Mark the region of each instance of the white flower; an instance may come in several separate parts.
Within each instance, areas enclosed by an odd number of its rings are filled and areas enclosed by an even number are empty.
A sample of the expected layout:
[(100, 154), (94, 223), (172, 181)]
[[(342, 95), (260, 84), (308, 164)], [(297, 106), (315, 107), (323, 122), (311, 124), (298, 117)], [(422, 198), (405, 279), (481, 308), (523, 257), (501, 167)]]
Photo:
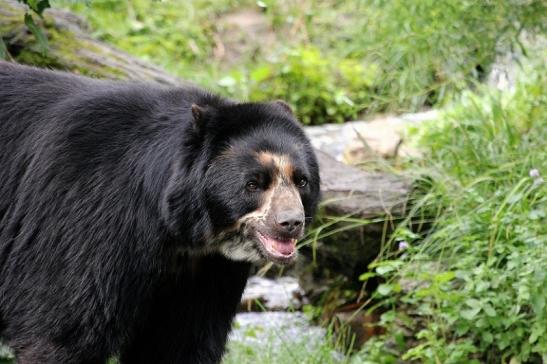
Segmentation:
[(529, 175), (530, 177), (535, 179), (540, 178), (540, 175), (539, 170), (534, 168), (529, 171)]
[(543, 183), (544, 181), (544, 179), (542, 178), (538, 169), (534, 168), (529, 171), (529, 176), (534, 180), (533, 182), (533, 186), (537, 186)]
[(398, 245), (398, 249), (399, 251), (403, 251), (409, 248), (409, 244), (407, 242), (403, 240), (404, 241), (400, 241)]

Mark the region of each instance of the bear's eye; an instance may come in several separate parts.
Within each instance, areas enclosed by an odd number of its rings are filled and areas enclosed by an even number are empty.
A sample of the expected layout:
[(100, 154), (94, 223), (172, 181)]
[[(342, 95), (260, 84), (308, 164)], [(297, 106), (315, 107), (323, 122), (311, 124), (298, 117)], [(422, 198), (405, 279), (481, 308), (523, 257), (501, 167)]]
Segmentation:
[(246, 189), (249, 191), (253, 192), (258, 190), (259, 186), (257, 181), (255, 180), (251, 180), (246, 183)]
[(298, 179), (297, 184), (297, 185), (299, 188), (303, 188), (307, 186), (308, 182), (308, 180), (304, 177), (302, 177)]

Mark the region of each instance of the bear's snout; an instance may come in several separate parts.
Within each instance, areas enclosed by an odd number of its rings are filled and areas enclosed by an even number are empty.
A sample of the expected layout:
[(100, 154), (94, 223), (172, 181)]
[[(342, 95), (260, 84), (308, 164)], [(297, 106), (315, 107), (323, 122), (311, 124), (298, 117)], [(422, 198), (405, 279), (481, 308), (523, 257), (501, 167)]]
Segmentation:
[(304, 214), (303, 209), (289, 209), (280, 211), (274, 216), (275, 226), (276, 230), (278, 230), (283, 234), (290, 234), (290, 237), (297, 237), (301, 232), (303, 228), (304, 222)]

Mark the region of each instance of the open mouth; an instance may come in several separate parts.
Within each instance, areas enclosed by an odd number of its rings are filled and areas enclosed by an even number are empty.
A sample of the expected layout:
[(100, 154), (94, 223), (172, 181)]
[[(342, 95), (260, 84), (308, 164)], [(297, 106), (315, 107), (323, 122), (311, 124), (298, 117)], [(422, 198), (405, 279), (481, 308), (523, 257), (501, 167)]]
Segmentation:
[(274, 261), (282, 263), (287, 263), (291, 261), (296, 255), (296, 245), (297, 239), (285, 239), (275, 238), (267, 235), (260, 232), (257, 232), (258, 237), (264, 248), (268, 256)]

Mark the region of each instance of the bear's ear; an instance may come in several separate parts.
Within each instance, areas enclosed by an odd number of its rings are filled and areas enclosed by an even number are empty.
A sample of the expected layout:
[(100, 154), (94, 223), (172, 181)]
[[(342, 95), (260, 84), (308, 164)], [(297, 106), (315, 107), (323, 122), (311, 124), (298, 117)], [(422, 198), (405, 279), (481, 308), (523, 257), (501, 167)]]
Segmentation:
[(274, 103), (280, 106), (286, 111), (290, 114), (293, 115), (294, 115), (293, 111), (290, 105), (286, 102), (282, 100), (278, 100), (274, 101)]
[(205, 122), (206, 112), (205, 108), (202, 107), (196, 104), (192, 104), (191, 107), (191, 111), (192, 113), (194, 130), (199, 133), (203, 128)]

